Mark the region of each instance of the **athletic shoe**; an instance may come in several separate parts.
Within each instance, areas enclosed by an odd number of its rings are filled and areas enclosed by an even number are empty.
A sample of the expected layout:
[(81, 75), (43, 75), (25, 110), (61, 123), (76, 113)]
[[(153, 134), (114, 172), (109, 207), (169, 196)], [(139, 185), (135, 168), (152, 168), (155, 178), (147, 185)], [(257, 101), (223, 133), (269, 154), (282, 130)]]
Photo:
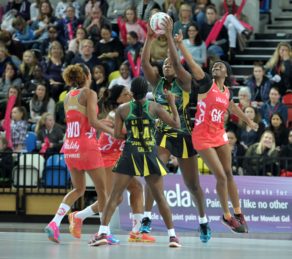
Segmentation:
[(245, 228), (244, 226), (240, 224), (240, 222), (233, 217), (232, 217), (228, 220), (225, 219), (224, 216), (222, 216), (221, 221), (224, 225), (228, 227), (232, 232), (237, 233), (245, 233)]
[(245, 231), (245, 233), (248, 233), (248, 227), (243, 214), (242, 213), (240, 214), (234, 214), (235, 220), (236, 218), (243, 227), (244, 225)]
[(46, 226), (44, 230), (47, 235), (48, 235), (48, 239), (54, 242), (59, 243), (60, 241), (59, 242), (60, 235), (59, 228), (56, 224), (56, 223), (52, 221), (53, 222), (51, 222)]
[(119, 240), (112, 235), (107, 235), (107, 237), (106, 238), (109, 245), (116, 245), (120, 243), (120, 240)]
[(178, 238), (174, 236), (173, 236), (169, 238), (169, 247), (174, 248), (176, 248), (181, 247), (181, 243), (180, 245)]
[(139, 242), (150, 243), (154, 243), (156, 241), (154, 237), (146, 233), (142, 233), (138, 232), (135, 233), (131, 231), (130, 234), (129, 239), (128, 237), (128, 242)]
[(69, 214), (68, 217), (70, 225), (69, 226), (69, 230), (72, 236), (76, 238), (81, 238), (82, 228), (83, 223), (82, 219), (76, 217), (76, 215), (77, 211), (74, 212)]
[(211, 230), (208, 222), (207, 223), (201, 224), (200, 225), (200, 239), (203, 243), (207, 243), (211, 238)]
[(89, 242), (88, 245), (91, 246), (96, 246), (107, 245), (108, 243), (107, 239), (107, 235), (105, 234), (104, 233), (99, 235), (96, 233), (93, 237)]
[(141, 233), (150, 233), (151, 231), (151, 221), (148, 217), (144, 217), (142, 220), (140, 230)]

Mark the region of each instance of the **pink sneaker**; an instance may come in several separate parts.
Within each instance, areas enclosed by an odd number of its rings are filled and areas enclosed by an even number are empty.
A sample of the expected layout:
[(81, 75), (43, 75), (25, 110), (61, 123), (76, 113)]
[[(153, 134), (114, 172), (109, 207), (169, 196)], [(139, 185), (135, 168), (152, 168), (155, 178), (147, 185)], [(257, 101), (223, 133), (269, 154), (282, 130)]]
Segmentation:
[(60, 235), (59, 228), (56, 224), (56, 223), (52, 221), (53, 222), (51, 222), (46, 226), (44, 230), (47, 235), (48, 235), (48, 239), (54, 242), (59, 243), (59, 237)]

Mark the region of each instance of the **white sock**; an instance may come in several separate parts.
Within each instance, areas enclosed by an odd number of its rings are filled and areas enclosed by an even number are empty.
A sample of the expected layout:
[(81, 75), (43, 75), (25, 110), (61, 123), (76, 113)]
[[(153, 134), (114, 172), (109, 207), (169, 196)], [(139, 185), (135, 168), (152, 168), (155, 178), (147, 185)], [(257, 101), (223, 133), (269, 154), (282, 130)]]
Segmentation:
[(62, 220), (67, 213), (70, 209), (70, 206), (64, 203), (61, 203), (57, 211), (57, 212), (52, 220), (52, 221), (56, 223), (57, 227), (58, 225), (59, 227)]
[(208, 220), (205, 214), (204, 217), (198, 217), (199, 224), (203, 224), (208, 223)]
[(132, 214), (132, 224), (133, 222), (132, 228), (132, 232), (136, 233), (140, 230), (142, 218), (143, 218), (143, 214)]
[(82, 219), (82, 221), (88, 217), (93, 215), (96, 213), (92, 210), (91, 206), (89, 206), (87, 207), (81, 211), (78, 212), (74, 215), (78, 218)]
[(145, 211), (144, 214), (144, 218), (147, 217), (151, 220), (152, 219), (151, 212), (152, 211)]
[(100, 212), (99, 213), (100, 223), (102, 219), (102, 214), (104, 213)]
[(174, 229), (168, 229), (168, 236), (171, 237), (175, 237), (176, 236), (175, 231)]
[(103, 234), (108, 234), (109, 230), (109, 226), (102, 225), (101, 224), (98, 232), (98, 235)]

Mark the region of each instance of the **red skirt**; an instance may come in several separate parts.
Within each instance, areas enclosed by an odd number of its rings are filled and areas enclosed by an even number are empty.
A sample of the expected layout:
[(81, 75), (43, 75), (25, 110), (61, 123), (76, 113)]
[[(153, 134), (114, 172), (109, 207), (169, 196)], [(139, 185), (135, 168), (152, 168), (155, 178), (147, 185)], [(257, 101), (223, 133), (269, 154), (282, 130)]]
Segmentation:
[(101, 152), (104, 163), (104, 167), (106, 168), (113, 167), (116, 163), (120, 157), (122, 152), (120, 151), (118, 152), (109, 153), (105, 153)]

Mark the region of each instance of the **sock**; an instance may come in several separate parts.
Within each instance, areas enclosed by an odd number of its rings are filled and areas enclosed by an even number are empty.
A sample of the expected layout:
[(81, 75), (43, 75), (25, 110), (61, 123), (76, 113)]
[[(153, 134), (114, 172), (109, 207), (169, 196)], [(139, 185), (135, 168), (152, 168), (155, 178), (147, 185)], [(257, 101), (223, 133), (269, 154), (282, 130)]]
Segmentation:
[(226, 213), (224, 213), (224, 219), (228, 221), (229, 220), (231, 219), (232, 215), (231, 216), (230, 212)]
[(89, 206), (87, 207), (83, 210), (76, 213), (75, 215), (76, 217), (81, 219), (83, 220), (90, 216), (94, 215), (95, 214), (91, 207), (92, 206)]
[(141, 226), (141, 222), (143, 217), (143, 214), (132, 214), (133, 225), (132, 228), (132, 232), (136, 233), (139, 232)]
[(100, 221), (101, 223), (102, 217), (102, 212), (99, 212)]
[(144, 218), (147, 217), (151, 220), (152, 219), (151, 212), (152, 211), (145, 211), (144, 214)]
[(235, 208), (234, 209), (234, 214), (238, 214), (237, 215), (242, 213), (241, 210), (241, 208), (239, 207)]
[(208, 223), (208, 220), (205, 214), (204, 217), (198, 217), (199, 224), (204, 224)]
[(171, 237), (175, 237), (176, 236), (175, 231), (174, 229), (168, 229), (168, 236)]
[(61, 203), (59, 207), (57, 212), (52, 220), (54, 222), (55, 222), (58, 227), (59, 227), (62, 220), (67, 213), (70, 209), (70, 206), (64, 203)]
[(108, 234), (109, 230), (109, 226), (102, 225), (101, 224), (98, 232), (98, 235), (104, 234)]

